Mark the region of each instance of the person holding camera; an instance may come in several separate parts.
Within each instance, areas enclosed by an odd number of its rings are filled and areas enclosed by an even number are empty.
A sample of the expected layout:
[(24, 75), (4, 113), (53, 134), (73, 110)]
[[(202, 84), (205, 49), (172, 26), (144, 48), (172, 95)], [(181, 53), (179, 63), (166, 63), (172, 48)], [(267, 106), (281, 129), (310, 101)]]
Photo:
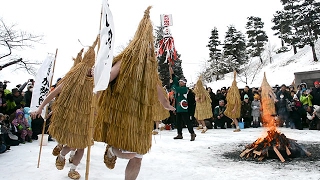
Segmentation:
[(310, 93), (310, 90), (309, 90), (305, 88), (303, 89), (302, 90), (302, 95), (300, 97), (300, 101), (302, 104), (305, 110), (308, 106), (312, 106), (312, 101), (313, 97)]
[(316, 105), (312, 106), (308, 106), (307, 109), (307, 117), (309, 121), (309, 130), (320, 130), (320, 106)]

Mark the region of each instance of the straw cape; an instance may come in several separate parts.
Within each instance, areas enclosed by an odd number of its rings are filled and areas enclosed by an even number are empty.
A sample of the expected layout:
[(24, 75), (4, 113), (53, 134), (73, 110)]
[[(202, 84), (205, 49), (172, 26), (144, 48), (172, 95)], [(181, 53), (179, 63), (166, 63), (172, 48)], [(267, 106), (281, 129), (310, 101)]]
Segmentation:
[(210, 118), (213, 116), (212, 111), (211, 103), (211, 99), (209, 93), (204, 87), (202, 81), (202, 77), (200, 76), (195, 86), (194, 93), (195, 93), (195, 97), (200, 100), (196, 102), (195, 115), (194, 115), (197, 120), (202, 120)]
[[(154, 114), (153, 112), (154, 116), (152, 119), (155, 121), (160, 121), (165, 119), (169, 117), (170, 115), (169, 111), (164, 108), (160, 102), (161, 101), (157, 101), (157, 103), (153, 106)], [(164, 88), (161, 89), (164, 91), (162, 91), (167, 100), (168, 100), (168, 96)], [(161, 86), (161, 82), (160, 79), (158, 84)]]
[(62, 90), (58, 97), (53, 104), (53, 113), (49, 130), (50, 134), (56, 139), (59, 144), (66, 144), (70, 147), (75, 148), (86, 148), (87, 146), (92, 144), (92, 141), (88, 139), (89, 125), (91, 106), (93, 86), (93, 78), (87, 76), (87, 73), (91, 68), (94, 64), (95, 58), (95, 54), (94, 49), (97, 43), (98, 37), (93, 44), (88, 50), (85, 54), (83, 59), (70, 70), (63, 79), (63, 85)]
[(274, 121), (274, 117), (272, 116), (276, 115), (275, 104), (276, 97), (273, 91), (266, 78), (266, 74), (264, 72), (263, 82), (262, 80), (261, 89), (261, 98), (262, 116), (262, 121), (265, 123), (267, 123), (272, 126), (274, 123), (269, 121)]
[(157, 68), (158, 66), (155, 55), (153, 29), (149, 14), (151, 7), (148, 7), (145, 11), (134, 37), (130, 43), (119, 55), (114, 58), (113, 64), (121, 60), (119, 76), (112, 82), (111, 82), (107, 89), (101, 93), (98, 102), (98, 114), (95, 126), (94, 137), (95, 140), (105, 142), (109, 145), (121, 149), (142, 154), (146, 154), (151, 147), (152, 141), (152, 132), (154, 123), (153, 119), (153, 107), (158, 101), (157, 93), (158, 75)]
[[(236, 71), (234, 71), (234, 78), (232, 84), (232, 85), (228, 91), (226, 98), (227, 102), (226, 109), (224, 113), (226, 116), (232, 119), (238, 118), (240, 117), (241, 103), (241, 99), (239, 90), (237, 86), (236, 79)], [(235, 112), (232, 112), (232, 110), (236, 107)]]

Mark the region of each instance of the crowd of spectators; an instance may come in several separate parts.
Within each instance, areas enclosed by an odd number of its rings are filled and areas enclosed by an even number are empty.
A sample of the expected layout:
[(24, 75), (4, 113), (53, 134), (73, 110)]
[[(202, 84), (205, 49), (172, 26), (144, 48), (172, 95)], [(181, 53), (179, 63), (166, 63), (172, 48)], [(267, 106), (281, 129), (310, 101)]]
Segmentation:
[[(304, 129), (315, 130), (320, 130), (320, 84), (318, 80), (313, 83), (314, 87), (307, 87), (307, 83), (302, 83), (296, 86), (283, 84), (280, 86), (277, 85), (273, 87), (273, 90), (277, 99), (274, 105), (276, 110), (275, 118), (275, 122), (279, 127), (283, 127), (302, 130)], [(244, 128), (255, 128), (263, 126), (261, 118), (260, 88), (251, 88), (247, 86), (242, 89), (239, 89), (242, 103), (241, 104), (241, 117), (237, 120), (243, 123)], [(219, 89), (214, 93), (210, 87), (207, 87), (211, 100), (211, 104), (213, 115), (213, 117), (205, 120), (207, 128), (221, 129), (232, 128), (233, 124), (231, 119), (225, 116), (224, 113), (227, 104), (226, 97), (229, 88), (223, 87)], [(196, 103), (193, 99), (194, 98), (193, 89), (189, 87), (188, 98), (188, 106), (191, 119), (194, 119), (194, 126), (197, 126), (197, 122), (193, 116)], [(171, 125), (171, 129), (174, 129), (175, 120), (175, 116), (174, 112), (170, 112), (170, 117), (163, 122)], [(169, 93), (169, 99), (175, 106), (174, 92), (172, 89)]]
[(34, 84), (34, 79), (29, 79), (28, 81), (17, 85), (10, 90), (6, 88), (11, 81), (6, 81), (0, 82), (0, 154), (10, 149), (10, 146), (15, 146), (26, 143), (26, 142), (30, 143), (34, 140), (38, 139), (38, 134), (41, 134), (44, 121), (45, 120), (41, 117), (31, 120), (30, 114), (29, 114), (33, 88)]

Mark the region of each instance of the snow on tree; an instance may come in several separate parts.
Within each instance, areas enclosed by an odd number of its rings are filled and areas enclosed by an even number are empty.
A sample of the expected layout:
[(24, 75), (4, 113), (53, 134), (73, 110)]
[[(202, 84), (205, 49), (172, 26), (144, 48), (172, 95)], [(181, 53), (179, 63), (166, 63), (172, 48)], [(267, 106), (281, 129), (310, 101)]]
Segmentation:
[(245, 36), (232, 25), (229, 25), (226, 33), (224, 43), (223, 50), (227, 72), (226, 73), (230, 72), (234, 70), (238, 70), (240, 66), (241, 65), (247, 62), (246, 55), (246, 43)]
[(248, 41), (247, 45), (248, 49), (248, 53), (253, 57), (259, 57), (260, 59), (261, 64), (262, 62), (262, 60), (261, 55), (264, 50), (264, 47), (267, 41), (268, 41), (268, 37), (263, 29), (264, 25), (260, 17), (258, 17), (250, 16), (249, 18), (248, 16), (248, 21), (246, 25), (246, 29), (247, 29), (246, 33), (248, 37)]

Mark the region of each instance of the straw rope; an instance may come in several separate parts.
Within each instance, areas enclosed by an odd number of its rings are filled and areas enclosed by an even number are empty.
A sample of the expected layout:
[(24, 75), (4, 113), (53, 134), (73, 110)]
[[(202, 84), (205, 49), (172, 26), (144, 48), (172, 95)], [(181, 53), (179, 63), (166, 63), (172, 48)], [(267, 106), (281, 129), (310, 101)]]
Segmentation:
[(63, 85), (61, 93), (59, 94), (59, 98), (56, 99), (53, 105), (53, 114), (50, 125), (49, 130), (50, 134), (56, 139), (59, 144), (66, 144), (70, 147), (75, 148), (85, 148), (93, 143), (87, 138), (89, 131), (89, 124), (91, 107), (93, 84), (93, 78), (87, 76), (88, 69), (89, 71), (94, 64), (95, 58), (95, 53), (94, 49), (97, 43), (97, 39), (93, 44), (88, 50), (85, 54), (83, 60), (70, 70), (63, 79)]
[(157, 69), (157, 63), (155, 55), (153, 32), (153, 27), (149, 15), (151, 7), (148, 7), (146, 10), (133, 39), (129, 44), (119, 55), (114, 58), (113, 64), (121, 60), (120, 71), (118, 76), (101, 95), (98, 102), (98, 113), (94, 137), (95, 140), (105, 142), (113, 147), (143, 154), (147, 153), (150, 148), (152, 143), (153, 118), (153, 106), (158, 102), (157, 93), (157, 80), (159, 79)]

